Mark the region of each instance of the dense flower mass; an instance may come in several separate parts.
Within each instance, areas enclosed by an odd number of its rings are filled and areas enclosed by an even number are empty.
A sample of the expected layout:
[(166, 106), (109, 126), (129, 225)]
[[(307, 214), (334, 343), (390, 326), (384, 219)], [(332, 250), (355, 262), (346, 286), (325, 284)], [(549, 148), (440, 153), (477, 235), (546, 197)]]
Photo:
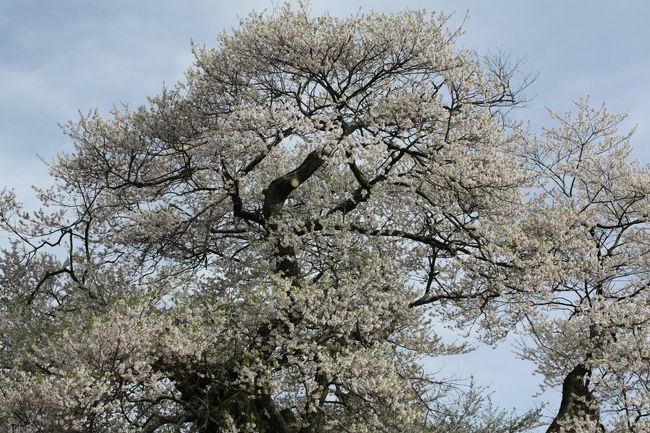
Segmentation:
[(628, 136), (615, 132), (620, 118), (581, 102), (576, 118), (556, 116), (562, 127), (535, 138), (508, 117), (527, 81), (515, 82), (514, 66), (502, 59), (485, 59), (454, 46), (460, 32), (446, 30), (446, 17), (416, 12), (359, 15), (343, 19), (286, 7), (272, 14), (250, 14), (234, 32), (221, 34), (216, 49), (195, 47), (196, 62), (185, 82), (163, 92), (140, 109), (116, 111), (105, 119), (93, 111), (65, 128), (76, 148), (50, 165), (56, 185), (40, 193), (44, 210), (25, 213), (9, 191), (0, 196), (0, 225), (14, 237), (0, 255), (0, 429), (13, 432), (186, 432), (369, 433), (373, 432), (500, 433), (524, 431), (537, 423), (537, 411), (518, 416), (496, 411), (477, 391), (423, 370), (422, 358), (464, 353), (466, 346), (445, 344), (435, 332), (442, 320), (480, 324), (484, 338), (495, 343), (512, 331), (527, 336), (520, 355), (535, 362), (549, 386), (564, 385), (563, 405), (548, 431), (591, 433), (601, 428), (619, 432), (641, 432), (648, 428), (649, 300), (647, 285), (649, 171), (628, 161)]

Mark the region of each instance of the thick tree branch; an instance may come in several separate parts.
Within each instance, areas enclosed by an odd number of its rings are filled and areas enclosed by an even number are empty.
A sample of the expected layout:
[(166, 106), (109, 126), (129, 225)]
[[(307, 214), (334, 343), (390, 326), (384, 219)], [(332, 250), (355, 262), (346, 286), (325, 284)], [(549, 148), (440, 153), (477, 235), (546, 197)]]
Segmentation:
[(297, 188), (314, 174), (323, 164), (325, 160), (322, 157), (320, 151), (312, 151), (298, 167), (290, 172), (273, 180), (263, 192), (264, 196), (263, 211), (264, 218), (268, 219), (277, 214), (284, 204), (291, 192)]

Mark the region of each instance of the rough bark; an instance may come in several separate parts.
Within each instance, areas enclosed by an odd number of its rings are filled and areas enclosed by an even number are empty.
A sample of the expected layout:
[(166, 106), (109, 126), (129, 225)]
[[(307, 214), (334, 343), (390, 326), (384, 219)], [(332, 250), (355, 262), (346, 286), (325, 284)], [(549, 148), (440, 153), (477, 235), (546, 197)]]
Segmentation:
[[(289, 195), (318, 170), (324, 162), (324, 160), (317, 151), (312, 151), (297, 168), (286, 174), (274, 179), (264, 191), (263, 216), (267, 221), (279, 215)], [(296, 252), (293, 247), (284, 245), (278, 240), (277, 249), (278, 247), (276, 270), (285, 276), (291, 278), (297, 278), (300, 274), (300, 270), (295, 259)], [(274, 222), (270, 221), (267, 226), (270, 232), (277, 230), (277, 226)]]
[(264, 196), (263, 211), (264, 217), (268, 219), (279, 213), (290, 193), (313, 175), (323, 164), (324, 160), (318, 151), (312, 151), (297, 168), (288, 173), (273, 180), (263, 192)]
[(558, 413), (545, 433), (579, 433), (576, 429), (569, 425), (562, 429), (562, 424), (574, 421), (580, 423), (595, 423), (599, 426), (593, 433), (599, 433), (604, 431), (599, 421), (600, 419), (598, 405), (592, 393), (589, 389), (588, 385), (591, 372), (589, 368), (583, 364), (578, 364), (565, 378), (563, 383), (561, 404)]

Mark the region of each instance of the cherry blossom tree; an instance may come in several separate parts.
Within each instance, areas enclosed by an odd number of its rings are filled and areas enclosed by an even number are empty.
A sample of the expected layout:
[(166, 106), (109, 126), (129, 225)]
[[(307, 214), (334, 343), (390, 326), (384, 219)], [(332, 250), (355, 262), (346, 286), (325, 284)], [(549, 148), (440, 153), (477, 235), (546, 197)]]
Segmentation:
[[(536, 141), (508, 117), (528, 81), (515, 79), (516, 66), (502, 59), (486, 59), (454, 46), (460, 32), (447, 30), (445, 16), (415, 12), (359, 15), (343, 19), (284, 8), (272, 14), (251, 14), (236, 30), (220, 35), (216, 49), (194, 47), (196, 62), (184, 82), (150, 99), (147, 106), (114, 110), (106, 119), (94, 111), (64, 126), (75, 147), (49, 165), (56, 185), (38, 192), (44, 208), (26, 213), (9, 191), (0, 198), (0, 222), (13, 238), (0, 256), (0, 363), (0, 427), (11, 432), (449, 432), (518, 432), (535, 425), (536, 411), (519, 416), (497, 412), (477, 390), (431, 374), (422, 367), (423, 357), (463, 353), (467, 347), (443, 342), (435, 331), (442, 320), (480, 321), (487, 337), (495, 342), (515, 328), (531, 338), (521, 355), (536, 362), (551, 387), (565, 380), (567, 404), (551, 427), (600, 421), (600, 413), (615, 413), (612, 429), (641, 431), (647, 412), (648, 307), (645, 286), (645, 170), (626, 162), (626, 138), (612, 132), (618, 118), (585, 109), (576, 122), (563, 117), (564, 128)], [(582, 141), (591, 124), (595, 134)]]
[[(411, 12), (390, 16), (372, 14), (343, 19), (327, 16), (310, 18), (304, 10), (284, 9), (273, 16), (252, 14), (233, 33), (221, 35), (217, 49), (195, 48), (196, 62), (185, 83), (150, 100), (150, 106), (113, 112), (106, 121), (94, 112), (65, 127), (76, 148), (70, 155), (62, 155), (50, 166), (57, 185), (39, 195), (50, 212), (24, 213), (7, 193), (2, 208), (3, 225), (17, 237), (2, 257), (3, 325), (3, 367), (0, 418), (6, 431), (263, 431), (286, 432), (337, 431), (419, 431), (454, 415), (442, 404), (451, 387), (423, 371), (420, 358), (460, 352), (465, 348), (446, 345), (435, 335), (427, 309), (408, 307), (429, 302), (437, 260), (450, 260), (480, 248), (484, 234), (475, 228), (477, 220), (501, 221), (518, 202), (517, 188), (525, 176), (510, 152), (518, 132), (504, 124), (504, 110), (518, 103), (505, 63), (483, 62), (472, 53), (453, 48), (458, 33), (444, 30), (445, 17)], [(529, 418), (502, 420), (505, 429), (521, 429), (531, 423)], [(474, 397), (466, 401), (477, 414), (481, 403)], [(417, 295), (425, 279), (425, 297)]]
[[(526, 317), (526, 328), (534, 343), (533, 347), (522, 347), (522, 356), (535, 362), (550, 385), (563, 382), (563, 399), (559, 412), (548, 432), (560, 431), (563, 424), (608, 424), (608, 431), (642, 432), (650, 429), (650, 327), (649, 254), (650, 170), (629, 161), (629, 134), (619, 134), (617, 130), (624, 116), (610, 114), (605, 107), (594, 109), (585, 100), (577, 103), (576, 114), (553, 115), (560, 124), (558, 128), (545, 130), (543, 142), (534, 145), (530, 157), (533, 168), (538, 174), (545, 201), (539, 210), (545, 214), (564, 214), (557, 217), (552, 255), (556, 272), (550, 273), (546, 286), (535, 294), (537, 310)], [(604, 425), (598, 428), (590, 427), (588, 431), (604, 430)]]
[[(593, 108), (584, 100), (576, 102), (576, 112), (563, 115), (551, 113), (560, 127), (544, 129), (541, 136), (527, 138), (523, 153), (535, 178), (535, 188), (529, 191), (530, 198), (510, 227), (510, 234), (490, 246), (490, 255), (504, 258), (511, 270), (506, 273), (484, 260), (467, 260), (463, 276), (447, 288), (456, 294), (456, 303), (447, 305), (454, 314), (460, 313), (460, 323), (479, 320), (487, 340), (497, 341), (513, 329), (523, 336), (518, 350), (521, 358), (533, 361), (544, 378), (544, 386), (561, 388), (562, 399), (558, 413), (547, 429), (547, 433), (618, 432), (646, 432), (650, 426), (650, 292), (648, 288), (649, 252), (650, 170), (629, 159), (631, 133), (622, 134), (617, 131), (626, 116), (610, 114), (605, 107)], [(489, 290), (459, 303), (470, 287), (484, 285), (486, 275), (492, 283)]]

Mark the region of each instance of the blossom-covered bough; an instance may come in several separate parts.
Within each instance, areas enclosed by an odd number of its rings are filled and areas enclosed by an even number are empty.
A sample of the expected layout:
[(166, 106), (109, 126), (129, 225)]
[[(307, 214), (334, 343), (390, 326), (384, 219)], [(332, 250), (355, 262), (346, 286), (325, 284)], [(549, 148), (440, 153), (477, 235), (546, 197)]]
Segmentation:
[[(537, 346), (524, 355), (536, 361), (552, 386), (566, 377), (583, 386), (574, 387), (553, 426), (599, 421), (594, 401), (624, 417), (612, 417), (620, 431), (641, 431), (647, 412), (647, 291), (644, 284), (645, 173), (616, 153), (611, 161), (624, 169), (614, 194), (627, 217), (613, 221), (580, 209), (600, 186), (574, 186), (568, 195), (551, 188), (543, 198), (526, 196), (552, 177), (558, 161), (573, 157), (571, 136), (560, 132), (538, 143), (507, 118), (527, 83), (513, 84), (513, 67), (453, 47), (459, 33), (445, 30), (446, 17), (415, 12), (360, 15), (348, 18), (314, 17), (287, 7), (273, 14), (252, 14), (233, 32), (221, 35), (217, 49), (195, 48), (196, 64), (184, 84), (166, 90), (138, 110), (116, 110), (106, 120), (94, 112), (65, 127), (76, 148), (50, 165), (56, 186), (40, 192), (44, 210), (24, 213), (10, 192), (1, 196), (0, 215), (13, 240), (0, 257), (1, 324), (0, 427), (12, 432), (507, 432), (524, 431), (536, 422), (536, 411), (518, 417), (494, 412), (472, 388), (457, 400), (459, 387), (422, 369), (422, 357), (461, 353), (466, 348), (443, 343), (434, 331), (440, 320), (480, 321), (490, 338), (500, 338), (512, 329), (528, 332)], [(598, 159), (585, 151), (576, 170), (591, 174)], [(633, 173), (639, 198), (623, 188)], [(585, 179), (600, 185), (619, 172)], [(584, 261), (596, 241), (603, 254)], [(575, 407), (578, 400), (595, 409), (586, 415)], [(576, 281), (587, 283), (584, 297)], [(609, 208), (592, 199), (593, 208)], [(568, 302), (570, 315), (560, 314)]]

